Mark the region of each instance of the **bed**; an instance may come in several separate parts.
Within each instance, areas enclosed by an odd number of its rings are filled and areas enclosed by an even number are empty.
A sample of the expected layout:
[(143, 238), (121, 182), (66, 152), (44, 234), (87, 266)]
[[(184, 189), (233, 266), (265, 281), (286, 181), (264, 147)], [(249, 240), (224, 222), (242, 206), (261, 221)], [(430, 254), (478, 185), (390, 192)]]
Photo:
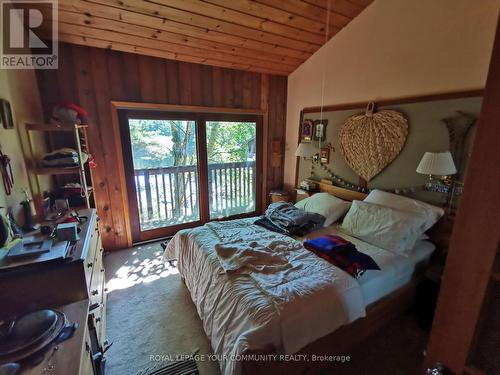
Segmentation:
[[(278, 372), (299, 373), (316, 369), (328, 363), (312, 363), (302, 356), (341, 354), (408, 308), (412, 302), (415, 289), (415, 279), (419, 269), (428, 261), (435, 246), (427, 240), (418, 241), (408, 256), (401, 256), (342, 233), (337, 225), (324, 228), (305, 237), (293, 239), (254, 225), (255, 217), (232, 221), (208, 223), (204, 226), (179, 232), (169, 243), (164, 254), (165, 260), (177, 258), (179, 271), (190, 293), (220, 366), (223, 374), (274, 373)], [(303, 248), (302, 240), (326, 233), (338, 234), (355, 244), (359, 250), (371, 256), (379, 265), (382, 271), (366, 271), (358, 280)], [(259, 272), (227, 273), (217, 255), (223, 246), (232, 249), (242, 242), (272, 248), (274, 253), (283, 255), (287, 261), (286, 265), (265, 259), (267, 266)], [(323, 190), (345, 199), (364, 199), (364, 194), (329, 186), (322, 186)]]

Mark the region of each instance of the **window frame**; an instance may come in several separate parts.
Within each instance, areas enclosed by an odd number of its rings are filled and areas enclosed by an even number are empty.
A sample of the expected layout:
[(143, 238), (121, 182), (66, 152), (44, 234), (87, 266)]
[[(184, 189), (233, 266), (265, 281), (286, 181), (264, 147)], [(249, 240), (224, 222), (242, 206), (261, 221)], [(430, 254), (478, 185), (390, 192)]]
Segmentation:
[[(231, 220), (255, 216), (262, 212), (262, 189), (258, 189), (263, 183), (263, 115), (232, 112), (220, 113), (216, 112), (167, 110), (163, 109), (139, 108), (129, 109), (123, 108), (118, 110), (118, 119), (121, 142), (121, 146), (125, 175), (126, 195), (127, 193), (130, 226), (133, 243), (154, 240), (173, 236), (180, 230), (202, 225), (210, 221), (218, 221)], [(136, 192), (131, 143), (128, 120), (133, 118), (167, 120), (183, 120), (195, 122), (196, 136), (197, 163), (200, 209), (199, 215), (200, 219), (196, 221), (143, 231), (140, 230), (139, 211)], [(210, 219), (209, 204), (208, 170), (206, 128), (206, 121), (226, 121), (255, 122), (256, 128), (255, 210), (251, 212), (228, 216), (221, 218)]]

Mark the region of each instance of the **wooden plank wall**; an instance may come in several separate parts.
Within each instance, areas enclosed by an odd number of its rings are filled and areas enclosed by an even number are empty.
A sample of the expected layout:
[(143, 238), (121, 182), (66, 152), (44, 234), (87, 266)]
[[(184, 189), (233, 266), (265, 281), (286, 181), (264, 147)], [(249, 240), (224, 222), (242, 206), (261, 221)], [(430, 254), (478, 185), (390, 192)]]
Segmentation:
[[(62, 100), (68, 100), (83, 106), (89, 113), (89, 138), (90, 148), (98, 166), (93, 172), (96, 206), (101, 219), (103, 243), (106, 249), (119, 249), (127, 247), (126, 226), (123, 202), (124, 191), (120, 188), (120, 179), (115, 156), (121, 146), (114, 136), (111, 125), (111, 100), (184, 105), (193, 105), (232, 108), (265, 109), (268, 122), (268, 135), (264, 149), (270, 150), (270, 140), (280, 141), (282, 159), (284, 152), (287, 77), (269, 75), (164, 59), (89, 47), (61, 43), (59, 47), (59, 70), (38, 70), (38, 81), (41, 98), (45, 109)], [(278, 166), (271, 167), (271, 159), (267, 158), (267, 186), (264, 192), (267, 197), (269, 189), (278, 188), (283, 184), (283, 162)]]

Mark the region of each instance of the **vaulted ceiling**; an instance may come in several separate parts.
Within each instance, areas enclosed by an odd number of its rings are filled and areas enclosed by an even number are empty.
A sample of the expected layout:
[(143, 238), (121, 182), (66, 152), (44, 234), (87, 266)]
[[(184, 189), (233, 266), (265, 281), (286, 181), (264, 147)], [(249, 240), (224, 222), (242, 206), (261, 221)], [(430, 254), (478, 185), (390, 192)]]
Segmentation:
[(63, 42), (117, 50), (178, 60), (251, 71), (288, 75), (325, 43), (326, 21), (329, 9), (329, 20), (328, 39), (336, 34), (374, 0), (148, 0), (59, 0), (59, 40)]

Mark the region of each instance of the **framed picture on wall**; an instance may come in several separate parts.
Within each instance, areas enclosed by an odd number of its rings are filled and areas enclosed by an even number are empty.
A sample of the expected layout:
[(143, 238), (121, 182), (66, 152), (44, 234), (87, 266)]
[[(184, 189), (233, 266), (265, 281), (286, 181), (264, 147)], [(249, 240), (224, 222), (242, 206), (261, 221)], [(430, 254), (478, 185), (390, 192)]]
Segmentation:
[(9, 102), (8, 101), (4, 99), (0, 99), (0, 120), (2, 124), (5, 129), (10, 129), (14, 128), (14, 125), (12, 115), (11, 107)]
[(327, 164), (329, 163), (330, 149), (329, 147), (324, 147), (320, 149), (320, 163), (323, 164)]
[(314, 135), (313, 139), (316, 141), (320, 141), (322, 142), (326, 140), (326, 127), (328, 122), (329, 121), (324, 119), (322, 120), (315, 120), (314, 123)]
[(313, 137), (314, 126), (314, 122), (311, 120), (307, 119), (302, 122), (301, 127), (301, 136), (300, 138), (303, 143), (305, 141), (308, 142), (312, 141)]

